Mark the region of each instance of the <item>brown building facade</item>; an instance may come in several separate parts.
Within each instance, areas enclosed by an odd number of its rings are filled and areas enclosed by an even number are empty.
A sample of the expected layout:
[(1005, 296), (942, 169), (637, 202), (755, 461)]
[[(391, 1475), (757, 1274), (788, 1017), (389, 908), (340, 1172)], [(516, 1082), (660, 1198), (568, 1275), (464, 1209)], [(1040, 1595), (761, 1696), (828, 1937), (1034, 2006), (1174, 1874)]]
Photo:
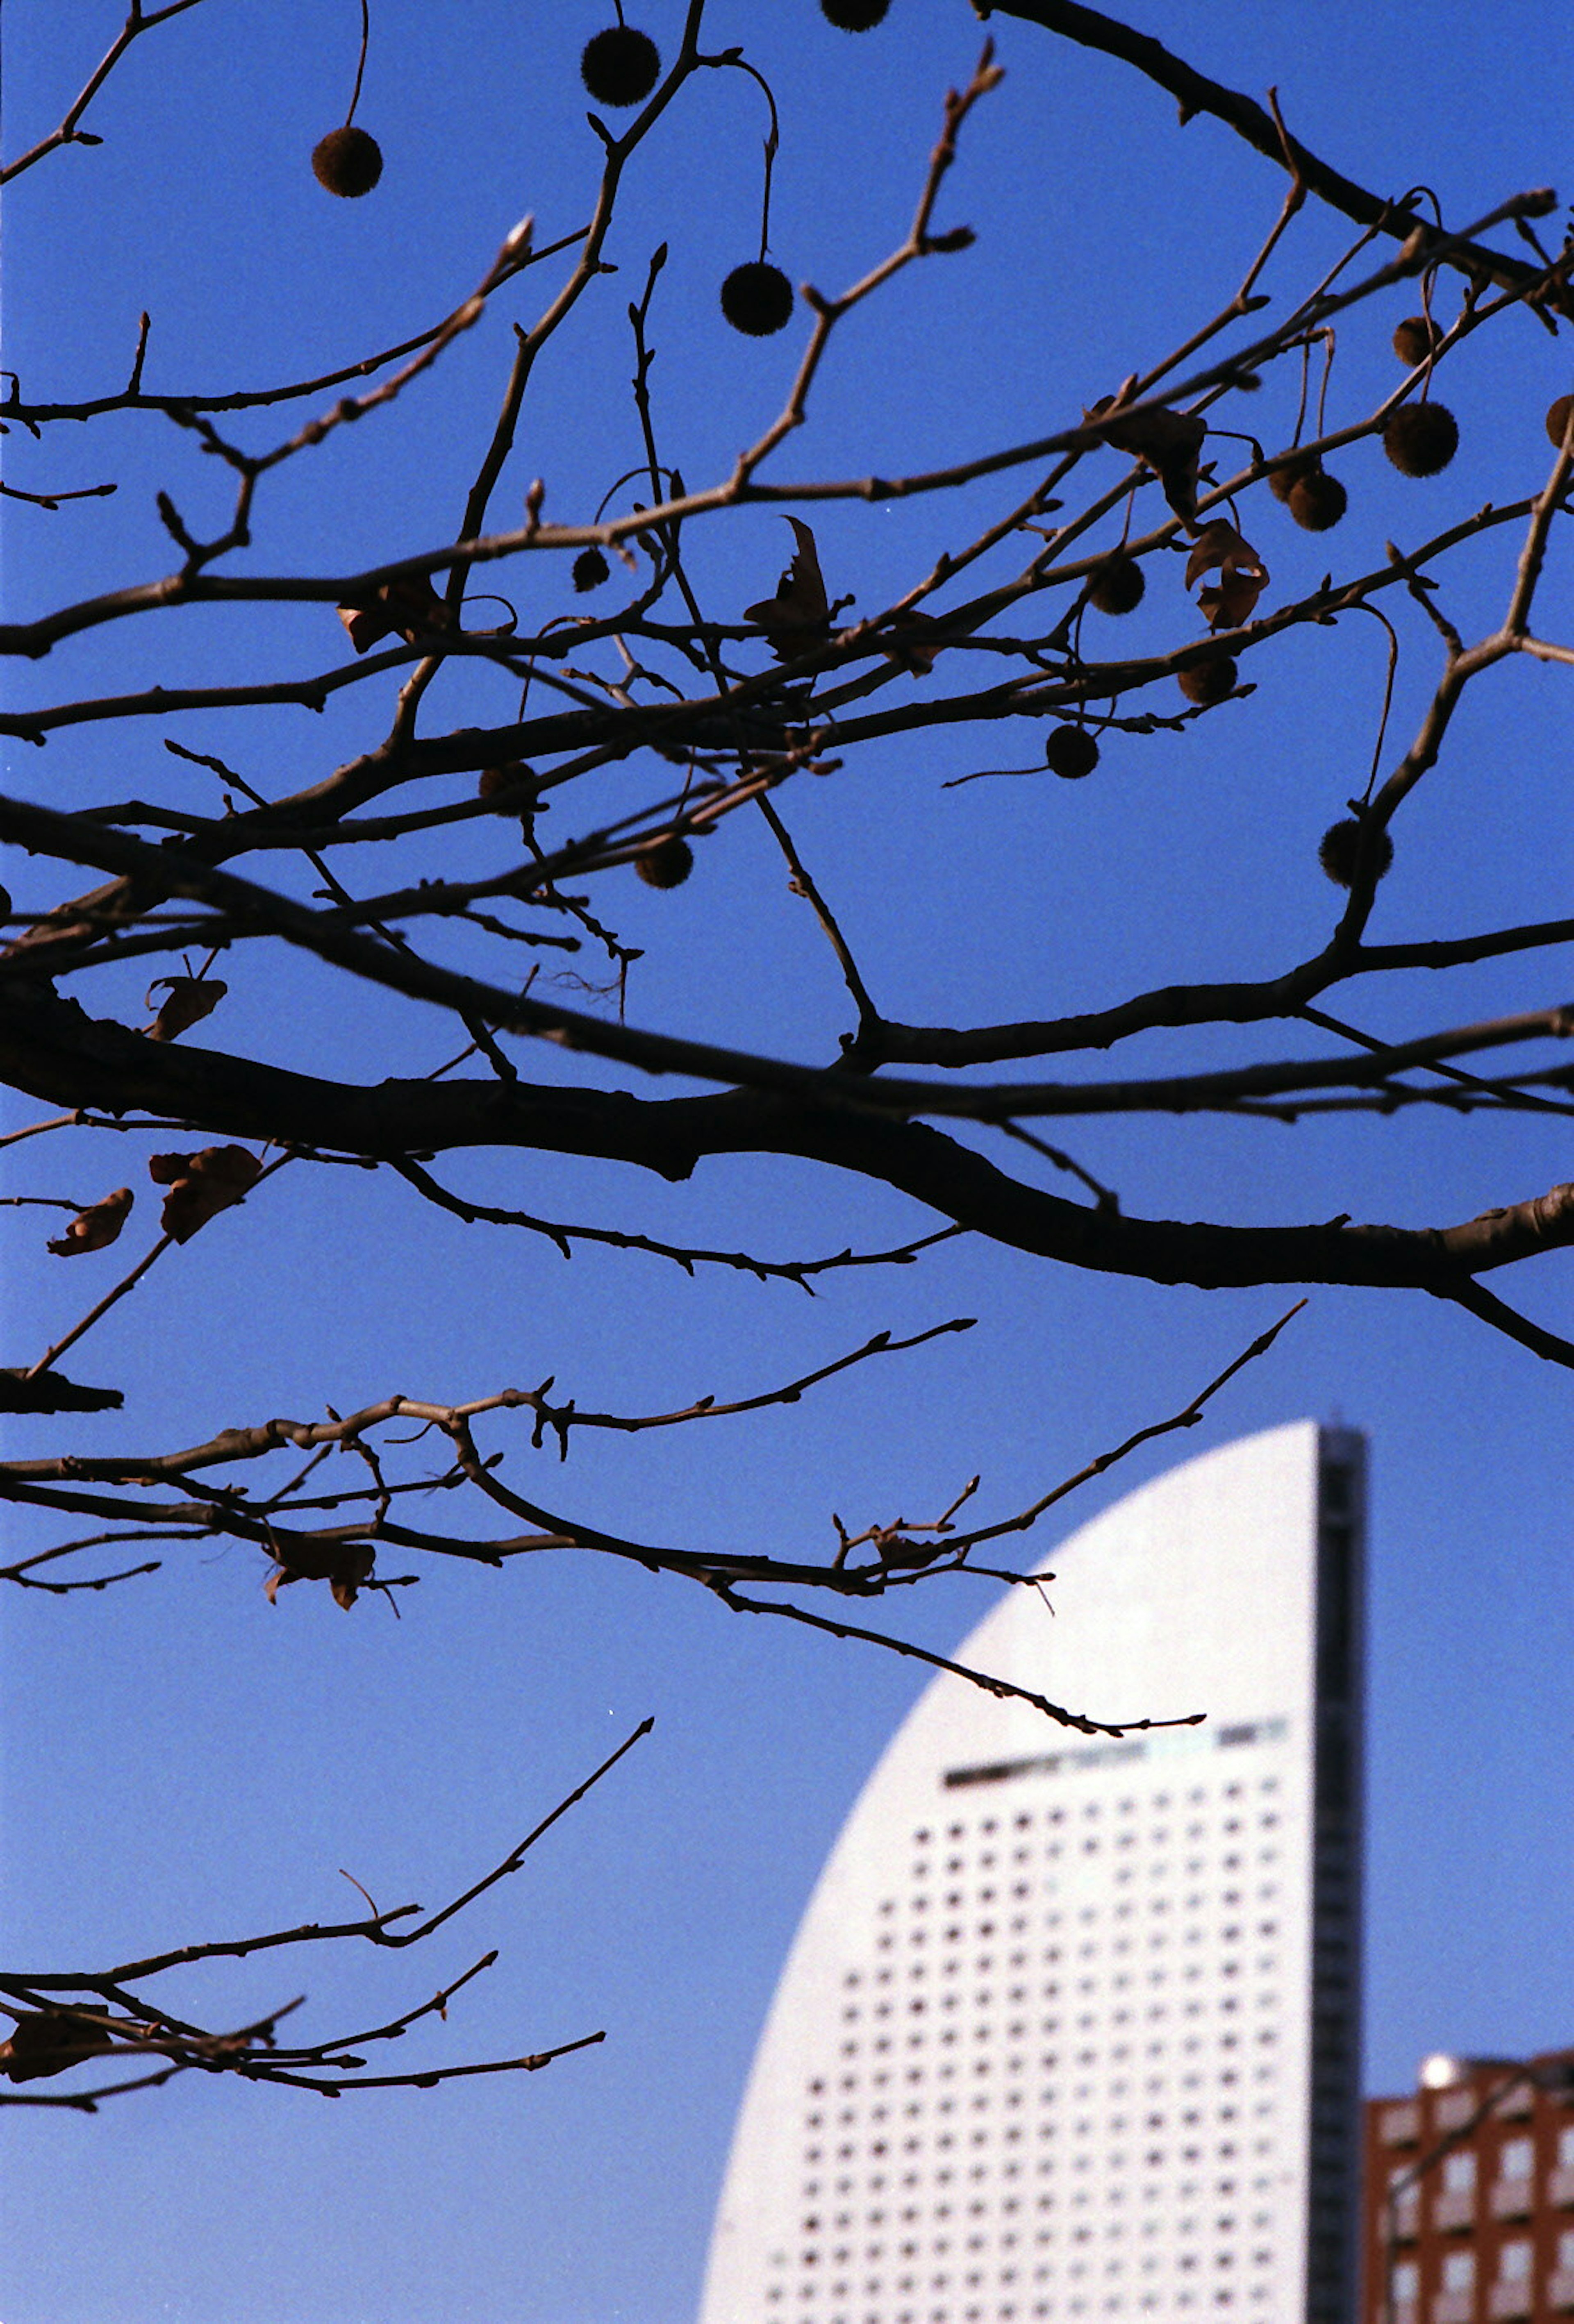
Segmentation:
[(1371, 2100), (1365, 2106), (1362, 2324), (1567, 2324), (1574, 2318), (1574, 2050), (1525, 2061), (1428, 2059), (1414, 2096)]

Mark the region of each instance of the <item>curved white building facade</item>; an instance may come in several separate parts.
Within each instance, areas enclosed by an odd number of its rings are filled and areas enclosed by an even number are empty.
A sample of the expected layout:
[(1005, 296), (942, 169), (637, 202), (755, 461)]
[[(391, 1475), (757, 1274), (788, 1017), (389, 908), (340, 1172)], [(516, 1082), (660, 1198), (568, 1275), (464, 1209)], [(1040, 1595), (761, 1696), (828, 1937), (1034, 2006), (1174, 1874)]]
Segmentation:
[(1107, 1740), (1085, 1738), (943, 1675), (921, 1697), (866, 1785), (816, 1887), (775, 1996), (741, 2112), (713, 2236), (701, 2324), (1028, 2324), (1028, 2319), (1237, 2319), (1245, 2324), (1347, 2324), (1353, 2311), (1358, 2151), (1358, 1985), (1364, 1443), (1354, 1433), (1298, 1423), (1213, 1452), (1132, 1494), (1057, 1550), (1048, 1591), (1017, 1588), (977, 1628), (957, 1658), (1107, 1721), (1207, 1712), (1203, 1726)]

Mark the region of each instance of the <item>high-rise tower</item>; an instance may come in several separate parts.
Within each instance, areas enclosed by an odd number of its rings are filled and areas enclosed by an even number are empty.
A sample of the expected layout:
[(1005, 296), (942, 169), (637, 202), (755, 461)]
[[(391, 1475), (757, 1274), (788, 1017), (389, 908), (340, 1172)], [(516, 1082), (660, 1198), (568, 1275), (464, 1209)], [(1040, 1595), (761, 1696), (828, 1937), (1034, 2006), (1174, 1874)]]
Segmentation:
[(835, 1846), (803, 1919), (759, 2044), (714, 2230), (701, 2324), (1027, 2324), (1027, 2319), (1239, 2319), (1242, 2324), (1344, 2324), (1354, 2311), (1357, 2205), (1364, 1443), (1355, 1433), (1300, 1423), (1220, 1449), (1134, 1492), (1056, 1551), (1048, 1591), (1016, 1588), (977, 1629), (958, 1658), (1110, 1722), (1207, 1712), (1201, 1727), (1088, 1739), (944, 1675), (925, 1692), (875, 1769)]

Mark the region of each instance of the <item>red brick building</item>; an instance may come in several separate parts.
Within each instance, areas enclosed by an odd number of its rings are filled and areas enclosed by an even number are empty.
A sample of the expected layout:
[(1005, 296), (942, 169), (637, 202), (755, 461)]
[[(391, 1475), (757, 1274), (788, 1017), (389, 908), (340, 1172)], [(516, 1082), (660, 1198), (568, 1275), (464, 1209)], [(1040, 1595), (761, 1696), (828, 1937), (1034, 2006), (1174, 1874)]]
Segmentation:
[(1563, 2324), (1574, 2318), (1574, 2050), (1523, 2061), (1427, 2059), (1413, 2097), (1369, 2100), (1364, 2108), (1363, 2324)]

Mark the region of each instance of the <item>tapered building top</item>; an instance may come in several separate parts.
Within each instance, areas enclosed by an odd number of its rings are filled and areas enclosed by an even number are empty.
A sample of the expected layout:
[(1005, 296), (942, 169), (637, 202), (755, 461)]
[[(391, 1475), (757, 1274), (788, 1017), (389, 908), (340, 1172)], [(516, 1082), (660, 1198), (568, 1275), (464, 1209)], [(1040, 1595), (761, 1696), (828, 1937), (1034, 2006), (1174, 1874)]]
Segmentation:
[(1200, 1726), (1088, 1738), (945, 1675), (927, 1689), (875, 1769), (838, 1840), (805, 1914), (755, 2056), (714, 2230), (701, 2324), (1026, 2324), (1026, 2319), (1241, 2319), (1241, 2324), (1344, 2324), (1353, 2311), (1356, 2201), (1364, 1442), (1356, 1434), (1297, 1423), (1208, 1453), (1132, 1494), (1053, 1553), (1041, 1590), (1016, 1587), (976, 1629), (957, 1659), (1112, 1725), (1207, 1715)]

